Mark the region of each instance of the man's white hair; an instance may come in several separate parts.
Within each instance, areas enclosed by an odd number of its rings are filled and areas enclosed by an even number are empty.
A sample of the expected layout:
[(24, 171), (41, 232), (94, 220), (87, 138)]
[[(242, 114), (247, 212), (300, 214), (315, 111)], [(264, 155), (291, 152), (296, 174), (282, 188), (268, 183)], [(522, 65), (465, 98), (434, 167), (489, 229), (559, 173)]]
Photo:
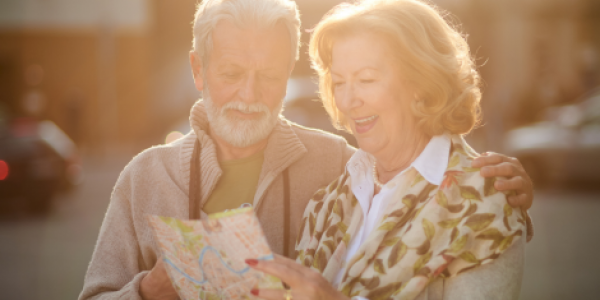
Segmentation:
[(198, 5), (193, 26), (193, 49), (203, 61), (207, 62), (212, 48), (212, 32), (218, 22), (224, 19), (230, 20), (240, 28), (263, 28), (273, 26), (280, 21), (284, 23), (288, 30), (290, 36), (291, 46), (291, 63), (298, 59), (300, 40), (300, 24), (299, 13), (295, 2), (290, 0), (205, 0)]

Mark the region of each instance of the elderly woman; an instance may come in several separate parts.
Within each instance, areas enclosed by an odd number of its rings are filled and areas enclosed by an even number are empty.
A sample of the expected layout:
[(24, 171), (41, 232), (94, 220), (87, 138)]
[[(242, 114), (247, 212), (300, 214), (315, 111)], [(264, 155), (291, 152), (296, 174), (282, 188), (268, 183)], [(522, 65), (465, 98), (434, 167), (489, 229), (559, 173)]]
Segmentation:
[(291, 290), (252, 290), (253, 294), (264, 299), (476, 299), (514, 299), (518, 297), (522, 272), (527, 214), (507, 204), (506, 195), (494, 189), (494, 180), (484, 179), (470, 163), (477, 155), (462, 138), (477, 124), (480, 98), (479, 79), (465, 39), (446, 22), (434, 8), (417, 0), (379, 0), (339, 6), (329, 13), (315, 29), (310, 42), (310, 56), (320, 77), (320, 89), (324, 105), (335, 124), (352, 132), (360, 147), (347, 164), (345, 174), (314, 195), (306, 209), (297, 245), (297, 263), (279, 256), (273, 261), (246, 260), (251, 267), (281, 278)]

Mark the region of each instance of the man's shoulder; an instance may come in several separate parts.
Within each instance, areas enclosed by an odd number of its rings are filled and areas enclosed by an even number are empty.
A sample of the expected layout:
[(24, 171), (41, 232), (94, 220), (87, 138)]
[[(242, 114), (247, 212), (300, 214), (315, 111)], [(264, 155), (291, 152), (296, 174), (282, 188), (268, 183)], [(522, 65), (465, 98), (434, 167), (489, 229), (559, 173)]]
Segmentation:
[(161, 177), (168, 173), (171, 178), (179, 170), (181, 162), (181, 155), (186, 152), (186, 145), (196, 137), (192, 134), (189, 134), (173, 142), (167, 144), (155, 145), (142, 151), (134, 157), (132, 159), (127, 165), (122, 173), (135, 176), (139, 175), (143, 175), (143, 177)]
[(345, 151), (346, 147), (351, 147), (344, 138), (338, 135), (318, 129), (303, 126), (293, 122), (289, 121), (289, 123), (292, 129), (300, 139), (307, 148), (317, 147), (325, 149), (328, 147), (336, 147), (333, 149), (327, 149), (333, 151)]
[[(349, 145), (343, 137), (317, 129), (306, 127), (290, 122), (291, 127), (306, 149), (306, 153), (296, 165), (301, 165), (313, 171), (319, 170), (322, 174), (328, 174), (326, 179), (322, 184), (330, 182), (333, 178), (331, 175), (339, 175), (343, 170), (348, 160), (354, 153), (356, 149)], [(329, 174), (330, 170), (334, 173)]]

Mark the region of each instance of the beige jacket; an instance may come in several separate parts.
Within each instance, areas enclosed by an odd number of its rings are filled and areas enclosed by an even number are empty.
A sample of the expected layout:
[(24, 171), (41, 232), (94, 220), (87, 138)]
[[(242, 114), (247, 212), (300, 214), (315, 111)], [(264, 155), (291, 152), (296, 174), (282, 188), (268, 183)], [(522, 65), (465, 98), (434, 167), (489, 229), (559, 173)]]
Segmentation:
[[(125, 167), (114, 188), (111, 199), (86, 276), (80, 299), (139, 299), (139, 282), (154, 265), (159, 255), (150, 227), (145, 218), (146, 215), (159, 215), (186, 219), (189, 215), (188, 193), (190, 162), (195, 141), (198, 137), (202, 146), (200, 161), (202, 204), (206, 200), (214, 188), (221, 174), (214, 143), (206, 131), (208, 125), (203, 103), (199, 102), (192, 108), (190, 120), (193, 131), (181, 139), (170, 144), (152, 147), (139, 154)], [(281, 172), (288, 167), (290, 184), (291, 235), (289, 249), (293, 249), (298, 227), (306, 204), (316, 190), (328, 184), (342, 173), (346, 163), (355, 150), (340, 137), (320, 131), (305, 128), (282, 119), (276, 126), (269, 138), (264, 154), (264, 161), (254, 201), (254, 206), (273, 252), (282, 253), (283, 245), (283, 181)]]

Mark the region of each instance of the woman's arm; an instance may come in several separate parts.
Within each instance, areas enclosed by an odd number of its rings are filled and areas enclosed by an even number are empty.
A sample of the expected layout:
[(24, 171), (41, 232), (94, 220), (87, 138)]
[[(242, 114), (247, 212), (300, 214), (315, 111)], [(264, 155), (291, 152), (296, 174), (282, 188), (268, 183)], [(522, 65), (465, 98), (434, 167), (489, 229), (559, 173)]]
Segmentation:
[[(461, 274), (453, 278), (444, 279), (443, 290), (443, 300), (453, 300), (458, 299), (462, 300), (477, 299), (518, 299), (520, 291), (523, 276), (526, 238), (524, 236), (493, 262), (476, 268)], [(432, 297), (426, 300), (434, 300)]]
[(462, 300), (477, 299), (518, 299), (523, 275), (526, 239), (523, 237), (492, 263), (481, 266), (457, 276), (453, 278), (445, 279), (440, 278), (432, 282), (415, 300), (453, 300), (458, 299)]
[[(499, 300), (518, 299), (520, 291), (524, 267), (525, 245), (527, 239), (523, 238), (508, 249), (497, 259), (493, 262), (479, 267), (452, 278), (446, 279), (439, 278), (435, 280), (424, 290), (419, 295), (415, 300), (477, 300), (484, 299)], [(363, 297), (353, 297), (352, 300), (370, 300)]]
[[(493, 262), (476, 268), (449, 279), (437, 279), (414, 300), (477, 300), (481, 299), (492, 300), (501, 300), (518, 299), (520, 291), (524, 268), (525, 247), (526, 239), (522, 238), (508, 249), (497, 259)], [(342, 295), (330, 286), (319, 274), (288, 259), (276, 255), (275, 261), (260, 262), (252, 260), (248, 262), (253, 268), (278, 277), (292, 286), (294, 299), (345, 299)], [(253, 290), (253, 294), (264, 299), (283, 299), (283, 290)], [(353, 297), (352, 300), (370, 300), (363, 297)]]

